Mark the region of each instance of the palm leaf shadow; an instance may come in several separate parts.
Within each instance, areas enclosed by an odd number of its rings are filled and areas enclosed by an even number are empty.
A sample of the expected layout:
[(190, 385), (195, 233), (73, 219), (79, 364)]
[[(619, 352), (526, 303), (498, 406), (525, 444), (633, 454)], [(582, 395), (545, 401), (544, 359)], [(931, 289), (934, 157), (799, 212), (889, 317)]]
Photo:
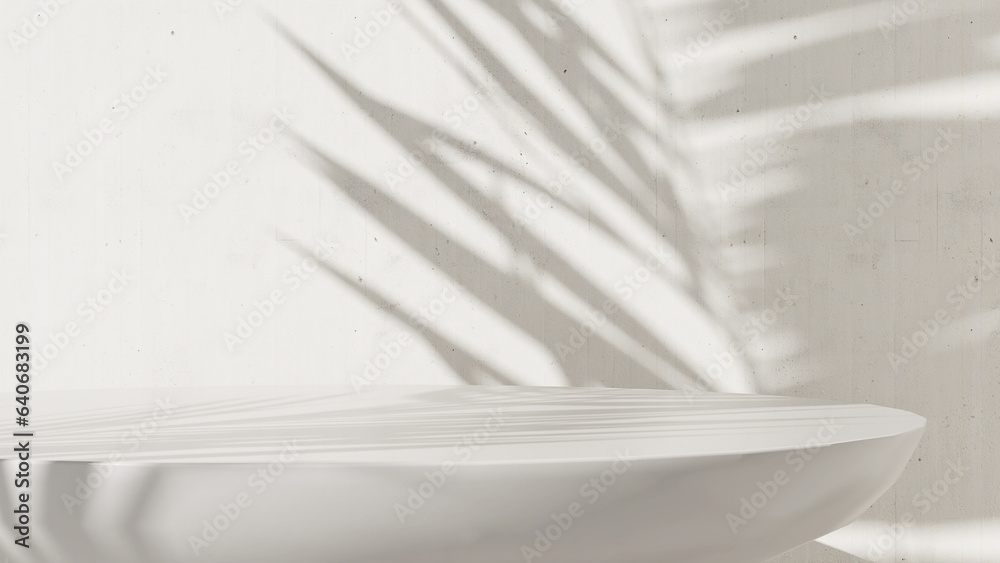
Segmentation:
[[(376, 186), (342, 164), (324, 154), (305, 139), (298, 139), (321, 172), (346, 195), (362, 206), (376, 219), (388, 226), (413, 249), (434, 263), (496, 311), (534, 337), (558, 356), (557, 346), (580, 322), (551, 304), (535, 290), (524, 286), (520, 279), (480, 258), (468, 247), (457, 241), (453, 241), (438, 229), (428, 224), (418, 215), (379, 190)], [(632, 377), (639, 377), (639, 386), (663, 387), (658, 375), (631, 360), (627, 354), (595, 332), (588, 341), (589, 349), (632, 364)], [(592, 385), (601, 381), (587, 372), (584, 354), (569, 354), (561, 364), (575, 385)], [(457, 354), (473, 357), (468, 352), (453, 352), (462, 348), (456, 343), (443, 341), (436, 348), (453, 365), (462, 360)], [(539, 316), (545, 320), (543, 328), (548, 334), (525, 322), (527, 314)], [(377, 306), (385, 306), (388, 301), (375, 297), (377, 293), (363, 292), (364, 297)], [(328, 268), (328, 272), (335, 273), (343, 280), (347, 275)], [(674, 383), (680, 385), (685, 379), (675, 379)], [(685, 375), (688, 382), (692, 376), (689, 370)], [(507, 304), (499, 301), (505, 298), (509, 300)]]
[[(581, 322), (548, 301), (524, 280), (479, 258), (470, 247), (455, 241), (332, 155), (325, 154), (308, 140), (295, 135), (310, 161), (330, 182), (413, 249), (550, 352), (572, 385), (608, 384), (589, 368), (588, 356), (595, 355), (623, 372), (629, 387), (685, 387), (700, 377), (679, 351), (655, 335), (642, 321), (620, 308), (611, 323), (633, 342), (653, 355), (657, 367), (653, 369), (598, 332), (589, 336), (586, 353), (560, 355), (559, 349)], [(677, 242), (694, 239), (674, 198), (627, 134), (608, 139), (609, 159), (593, 158), (586, 170), (619, 200), (629, 205), (643, 222), (674, 248), (690, 267), (694, 280), (685, 291), (693, 303), (707, 313), (709, 309), (702, 300), (694, 250)], [(526, 256), (595, 309), (615, 299), (530, 231), (522, 228), (500, 201), (483, 193), (436, 150), (427, 150), (424, 169), (500, 233), (516, 252)], [(451, 149), (460, 151), (495, 172), (541, 193), (545, 188), (499, 158), (374, 97), (332, 67), (291, 32), (277, 24), (278, 31), (320, 70), (322, 74), (404, 150), (411, 151), (433, 135)], [(529, 44), (543, 56), (547, 50), (569, 53), (576, 59), (568, 91), (586, 108), (592, 125), (598, 126), (618, 115), (626, 130), (656, 138), (655, 128), (641, 122), (583, 62), (584, 31), (570, 19), (562, 24), (567, 28), (562, 48), (553, 48), (535, 31), (527, 32)], [(560, 116), (548, 110), (537, 96), (494, 55), (454, 14), (437, 1), (428, 2), (452, 28), (511, 99), (519, 100), (517, 108), (545, 126), (545, 137), (566, 154), (588, 145)], [(473, 353), (435, 331), (422, 331), (431, 345), (461, 377), (471, 383), (467, 372), (472, 366), (499, 382), (511, 382)], [(357, 283), (346, 273), (326, 263), (327, 272), (345, 282), (382, 310), (390, 311), (395, 306), (390, 298)], [(600, 230), (621, 245), (625, 241), (610, 225), (573, 207), (568, 201), (556, 199), (566, 209)], [(509, 19), (518, 30), (527, 29), (529, 22), (502, 3), (487, 3), (501, 16)], [(557, 76), (562, 63), (542, 56), (550, 73)], [(627, 76), (606, 52), (597, 49), (599, 55)], [(625, 165), (625, 175), (609, 163), (613, 157)], [(640, 249), (624, 244), (635, 255)]]

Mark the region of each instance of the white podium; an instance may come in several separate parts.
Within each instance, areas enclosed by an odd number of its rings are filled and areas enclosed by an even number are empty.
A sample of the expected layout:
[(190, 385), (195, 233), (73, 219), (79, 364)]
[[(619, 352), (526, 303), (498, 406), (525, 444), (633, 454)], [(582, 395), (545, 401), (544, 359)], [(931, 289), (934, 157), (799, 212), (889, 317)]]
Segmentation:
[[(882, 407), (764, 396), (589, 388), (468, 387), (370, 387), (359, 394), (348, 388), (232, 387), (34, 393), (28, 429), (4, 423), (9, 446), (2, 448), (2, 550), (12, 562), (273, 563), (512, 563), (537, 561), (556, 563), (745, 563), (763, 560), (839, 528), (861, 515), (897, 479), (917, 445), (926, 420), (911, 413)], [(30, 486), (15, 487), (19, 467), (18, 440), (27, 441)], [(14, 544), (20, 536), (17, 507), (27, 504), (28, 550)]]

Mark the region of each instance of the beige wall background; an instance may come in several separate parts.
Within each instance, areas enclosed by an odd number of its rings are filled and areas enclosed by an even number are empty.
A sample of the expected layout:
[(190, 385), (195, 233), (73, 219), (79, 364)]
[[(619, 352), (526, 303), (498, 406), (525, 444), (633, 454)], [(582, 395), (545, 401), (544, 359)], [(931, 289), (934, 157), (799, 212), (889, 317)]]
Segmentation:
[(36, 387), (44, 389), (141, 386), (348, 384), (360, 390), (387, 384), (526, 384), (714, 390), (806, 396), (900, 407), (928, 417), (926, 437), (899, 483), (857, 523), (778, 559), (790, 562), (893, 561), (954, 563), (1000, 561), (997, 432), (1000, 270), (997, 264), (1000, 6), (981, 1), (536, 0), (291, 2), (216, 0), (173, 2), (15, 0), (0, 7), (7, 47), (1, 48), (4, 182), (0, 194), (0, 291), (5, 325), (28, 321), (37, 337)]

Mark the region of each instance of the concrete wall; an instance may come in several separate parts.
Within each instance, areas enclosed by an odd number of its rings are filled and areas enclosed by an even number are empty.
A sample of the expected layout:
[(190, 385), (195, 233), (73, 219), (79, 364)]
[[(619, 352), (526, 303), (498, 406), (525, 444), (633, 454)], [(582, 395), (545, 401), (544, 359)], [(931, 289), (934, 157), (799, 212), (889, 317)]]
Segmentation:
[(29, 322), (42, 343), (35, 381), (43, 389), (136, 386), (340, 384), (497, 383), (723, 390), (807, 396), (896, 406), (928, 417), (929, 431), (901, 482), (857, 524), (781, 558), (785, 561), (979, 562), (1000, 560), (995, 444), (1000, 281), (997, 185), (999, 13), (989, 2), (599, 0), (444, 2), (280, 2), (47, 2), (16, 0), (0, 7), (9, 46), (1, 51), (5, 126), (0, 205), (3, 323)]

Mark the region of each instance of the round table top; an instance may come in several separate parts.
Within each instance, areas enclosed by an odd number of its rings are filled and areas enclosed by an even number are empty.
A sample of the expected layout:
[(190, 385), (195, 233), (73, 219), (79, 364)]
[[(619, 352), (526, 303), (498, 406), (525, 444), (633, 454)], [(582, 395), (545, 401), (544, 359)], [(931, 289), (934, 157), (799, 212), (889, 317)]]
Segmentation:
[[(31, 454), (34, 460), (128, 463), (257, 463), (271, 460), (286, 447), (295, 449), (299, 463), (408, 465), (542, 463), (604, 460), (627, 454), (632, 459), (665, 459), (733, 455), (808, 448), (897, 435), (924, 428), (925, 418), (893, 408), (784, 397), (637, 389), (479, 386), (437, 387), (370, 386), (358, 392), (349, 387), (240, 387), (35, 391), (31, 398), (30, 427), (15, 427), (13, 417), (3, 425), (6, 433), (31, 432), (34, 436), (9, 439), (31, 441)], [(3, 458), (13, 457), (12, 448), (4, 448)], [(3, 400), (13, 407), (14, 399), (8, 393)]]

